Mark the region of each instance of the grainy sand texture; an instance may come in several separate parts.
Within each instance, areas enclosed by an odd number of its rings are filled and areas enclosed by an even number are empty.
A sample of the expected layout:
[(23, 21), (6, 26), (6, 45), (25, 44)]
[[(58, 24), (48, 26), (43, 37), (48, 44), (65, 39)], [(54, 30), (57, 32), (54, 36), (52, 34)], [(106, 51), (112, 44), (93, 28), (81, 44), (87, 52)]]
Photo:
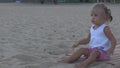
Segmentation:
[[(68, 64), (61, 63), (57, 63), (57, 61), (67, 58), (68, 57), (64, 55), (74, 43), (80, 39), (85, 38), (88, 33), (90, 25), (91, 27), (90, 14), (90, 9), (93, 4), (60, 4), (56, 5), (52, 4), (42, 4), (44, 5), (39, 4), (35, 4), (29, 3), (31, 4), (18, 3), (20, 4), (12, 3), (0, 3), (0, 68), (76, 68), (76, 63)], [(118, 42), (116, 43), (120, 43), (120, 4), (105, 4), (111, 9), (114, 20), (109, 24), (113, 33), (115, 36)], [(112, 57), (110, 61), (100, 62), (93, 63), (93, 64), (88, 67), (91, 68), (120, 68), (119, 63), (120, 65), (120, 45), (118, 45), (113, 56)], [(115, 66), (111, 65), (106, 62), (110, 62), (115, 64)], [(85, 48), (88, 45), (84, 45)]]

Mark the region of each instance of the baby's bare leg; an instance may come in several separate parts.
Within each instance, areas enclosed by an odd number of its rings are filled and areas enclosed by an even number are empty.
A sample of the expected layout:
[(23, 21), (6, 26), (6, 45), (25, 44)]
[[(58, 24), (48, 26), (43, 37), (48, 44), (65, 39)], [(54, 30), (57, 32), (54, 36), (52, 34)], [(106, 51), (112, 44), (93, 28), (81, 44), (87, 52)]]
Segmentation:
[(89, 65), (94, 62), (95, 62), (98, 56), (99, 56), (99, 52), (97, 51), (93, 51), (88, 58), (89, 59), (87, 59), (80, 64), (76, 66), (78, 66), (78, 68), (87, 68), (88, 66)]
[(87, 54), (88, 52), (89, 51), (85, 48), (81, 48), (78, 50), (74, 53), (72, 53), (74, 54), (67, 59), (60, 62), (68, 63), (71, 63), (77, 60), (81, 57), (81, 55)]

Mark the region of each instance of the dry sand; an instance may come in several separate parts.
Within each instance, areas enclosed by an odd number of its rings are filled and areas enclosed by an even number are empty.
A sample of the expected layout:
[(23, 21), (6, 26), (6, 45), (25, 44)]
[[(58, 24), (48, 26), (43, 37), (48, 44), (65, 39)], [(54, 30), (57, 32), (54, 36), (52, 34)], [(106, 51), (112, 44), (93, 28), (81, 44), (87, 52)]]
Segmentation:
[[(68, 57), (64, 55), (72, 45), (73, 44), (78, 40), (84, 38), (87, 34), (91, 25), (90, 18), (90, 9), (93, 4), (76, 4), (78, 5), (72, 4), (66, 4), (68, 5), (62, 4), (55, 5), (47, 4), (42, 5), (38, 4), (24, 4), (6, 3), (0, 3), (0, 68), (76, 68), (75, 65), (77, 63), (70, 64), (56, 63), (56, 62), (65, 58), (67, 58)], [(111, 8), (113, 17), (114, 19), (110, 25), (111, 28), (114, 34), (117, 39), (118, 43), (120, 43), (120, 4), (107, 4), (107, 6)], [(115, 64), (117, 65), (114, 67), (110, 64), (107, 64), (105, 60), (105, 62), (97, 62), (89, 66), (89, 68), (115, 68), (120, 68), (119, 63), (120, 65), (120, 47), (119, 45), (115, 52), (115, 55), (113, 55), (111, 60), (109, 61)], [(84, 46), (87, 47), (87, 46), (88, 45)]]

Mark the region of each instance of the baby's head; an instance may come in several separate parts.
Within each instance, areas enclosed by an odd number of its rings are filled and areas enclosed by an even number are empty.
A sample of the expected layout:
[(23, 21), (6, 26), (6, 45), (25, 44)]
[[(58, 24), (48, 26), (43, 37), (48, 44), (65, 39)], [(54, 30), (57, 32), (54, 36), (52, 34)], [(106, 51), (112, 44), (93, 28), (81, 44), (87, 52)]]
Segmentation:
[(94, 24), (98, 24), (99, 25), (106, 22), (111, 22), (113, 18), (112, 19), (111, 10), (107, 8), (104, 4), (97, 4), (93, 6), (91, 13), (92, 19), (91, 20)]

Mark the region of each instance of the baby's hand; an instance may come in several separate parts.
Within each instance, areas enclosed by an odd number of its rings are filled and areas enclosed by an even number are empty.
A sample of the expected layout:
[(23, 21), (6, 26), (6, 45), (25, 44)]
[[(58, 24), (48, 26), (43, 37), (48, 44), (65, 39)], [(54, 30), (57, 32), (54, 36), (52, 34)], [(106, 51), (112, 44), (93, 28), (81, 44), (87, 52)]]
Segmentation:
[(72, 48), (76, 48), (78, 45), (77, 44), (73, 44)]

